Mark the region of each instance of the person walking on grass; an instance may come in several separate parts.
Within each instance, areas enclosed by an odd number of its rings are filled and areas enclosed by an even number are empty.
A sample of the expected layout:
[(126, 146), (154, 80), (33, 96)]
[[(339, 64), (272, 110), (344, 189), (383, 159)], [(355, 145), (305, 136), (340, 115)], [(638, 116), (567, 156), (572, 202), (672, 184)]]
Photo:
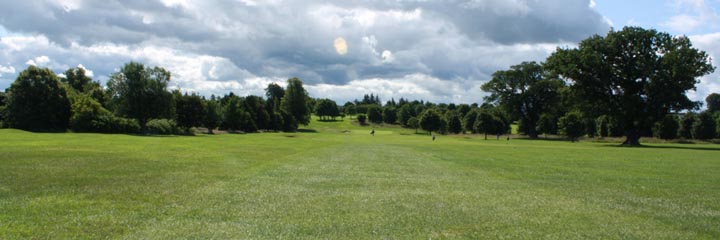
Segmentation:
[(436, 138), (435, 134), (432, 134), (432, 141), (435, 141), (435, 137)]
[(374, 136), (375, 132), (374, 127), (371, 131), (371, 135)]

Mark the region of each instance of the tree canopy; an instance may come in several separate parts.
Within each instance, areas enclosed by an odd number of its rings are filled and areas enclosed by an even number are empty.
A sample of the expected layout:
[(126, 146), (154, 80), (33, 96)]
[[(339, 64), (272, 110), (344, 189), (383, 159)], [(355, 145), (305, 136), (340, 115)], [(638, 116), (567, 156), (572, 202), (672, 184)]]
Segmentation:
[(422, 113), (419, 120), (419, 124), (422, 129), (427, 131), (430, 133), (440, 130), (443, 124), (443, 120), (442, 116), (437, 110), (433, 109), (428, 109)]
[(501, 107), (514, 119), (520, 120), (521, 125), (521, 130), (533, 138), (537, 138), (536, 126), (541, 114), (552, 110), (552, 108), (558, 105), (560, 100), (560, 89), (564, 87), (564, 83), (557, 79), (550, 79), (545, 77), (543, 66), (535, 62), (524, 62), (518, 65), (512, 66), (510, 70), (498, 71), (493, 74), (493, 79), (482, 85), (481, 89), (491, 94), (486, 98), (488, 101), (497, 103)]
[(113, 103), (116, 108), (115, 111), (119, 114), (126, 117), (137, 119), (141, 126), (145, 127), (145, 123), (151, 119), (160, 118), (172, 118), (173, 112), (173, 97), (171, 93), (167, 91), (167, 86), (171, 78), (171, 72), (159, 67), (149, 68), (140, 63), (131, 62), (126, 64), (117, 72), (112, 74), (108, 83), (108, 88), (113, 99)]
[[(292, 78), (287, 80), (287, 86), (283, 97), (281, 103), (281, 110), (286, 112), (295, 119), (292, 120), (285, 118), (285, 122), (290, 121), (305, 125), (309, 124), (310, 120), (311, 110), (307, 104), (309, 97), (307, 92), (304, 88), (301, 80), (297, 78)], [(297, 129), (297, 125), (293, 128)]]
[(596, 35), (582, 41), (576, 49), (559, 49), (548, 58), (546, 67), (559, 76), (572, 82), (571, 88), (578, 101), (584, 101), (587, 108), (582, 110), (586, 112), (602, 113), (618, 118), (625, 127), (626, 140), (624, 144), (635, 145), (639, 144), (640, 134), (649, 130), (653, 123), (671, 112), (696, 108), (698, 103), (691, 101), (686, 95), (687, 91), (695, 89), (698, 78), (715, 71), (707, 54), (703, 51), (693, 48), (689, 38), (684, 36), (674, 37), (666, 33), (634, 27), (626, 27), (620, 31), (611, 31), (604, 37)]
[(6, 111), (8, 124), (12, 127), (27, 130), (56, 131), (62, 131), (67, 129), (71, 112), (71, 105), (65, 88), (62, 87), (54, 72), (46, 68), (39, 68), (35, 66), (29, 66), (26, 70), (22, 71), (10, 87), (8, 93)]

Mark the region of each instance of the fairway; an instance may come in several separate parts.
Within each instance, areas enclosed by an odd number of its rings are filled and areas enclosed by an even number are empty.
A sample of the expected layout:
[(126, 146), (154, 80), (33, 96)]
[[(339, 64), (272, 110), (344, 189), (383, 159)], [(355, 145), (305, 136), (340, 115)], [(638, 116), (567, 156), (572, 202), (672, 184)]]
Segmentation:
[(0, 130), (0, 239), (43, 239), (54, 238), (168, 239), (203, 238), (226, 239), (434, 239), (438, 238), (497, 239), (595, 239), (599, 238), (680, 239), (719, 239), (720, 232), (720, 146), (707, 144), (651, 144), (635, 148), (619, 147), (614, 143), (515, 140), (488, 140), (472, 135), (441, 136), (434, 142), (429, 136), (394, 127), (377, 127), (375, 136), (369, 135), (370, 127), (351, 126), (347, 119), (337, 122), (313, 122), (303, 131), (294, 133), (229, 134), (167, 137), (68, 133), (34, 133), (5, 129)]

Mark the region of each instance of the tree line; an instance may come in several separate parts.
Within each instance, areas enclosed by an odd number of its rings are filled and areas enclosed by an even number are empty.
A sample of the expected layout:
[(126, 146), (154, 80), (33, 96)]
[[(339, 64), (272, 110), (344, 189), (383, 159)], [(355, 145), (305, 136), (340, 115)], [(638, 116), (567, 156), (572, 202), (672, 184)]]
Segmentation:
[(106, 87), (88, 77), (82, 68), (70, 68), (59, 77), (49, 69), (30, 66), (19, 74), (16, 80), (0, 97), (0, 122), (2, 126), (34, 131), (65, 131), (69, 129), (78, 132), (171, 134), (189, 133), (191, 128), (203, 126), (211, 132), (217, 128), (230, 131), (256, 132), (260, 130), (275, 131), (296, 131), (300, 125), (307, 125), (310, 120), (309, 96), (300, 79), (294, 78), (288, 79), (285, 89), (274, 82), (268, 85), (265, 97), (251, 96), (240, 97), (230, 93), (220, 97), (212, 96), (208, 99), (195, 93), (183, 93), (179, 90), (168, 91), (168, 84), (171, 80), (171, 73), (160, 67), (147, 67), (140, 63), (130, 62), (111, 75)]
[[(626, 145), (639, 145), (641, 137), (657, 136), (668, 139), (679, 137), (701, 139), (710, 139), (718, 136), (717, 94), (710, 95), (707, 100), (707, 110), (698, 114), (692, 112), (699, 110), (702, 103), (691, 101), (686, 95), (688, 91), (695, 90), (700, 77), (712, 73), (715, 69), (707, 53), (693, 47), (689, 38), (636, 27), (626, 27), (619, 31), (612, 30), (605, 36), (594, 35), (582, 41), (574, 48), (559, 48), (542, 63), (526, 62), (513, 66), (508, 70), (495, 72), (491, 81), (483, 85), (482, 89), (491, 95), (485, 99), (500, 107), (519, 123), (519, 130), (533, 138), (544, 132), (552, 132), (557, 128), (571, 139), (586, 135), (593, 136), (624, 136)], [(676, 123), (681, 127), (675, 128)]]
[(312, 99), (297, 78), (289, 79), (285, 88), (273, 83), (266, 88), (266, 96), (237, 96), (232, 93), (207, 99), (199, 95), (166, 90), (172, 73), (158, 67), (149, 68), (139, 63), (128, 63), (110, 77), (106, 89), (93, 81), (79, 68), (69, 69), (60, 80), (51, 70), (31, 66), (21, 73), (6, 93), (0, 95), (0, 119), (6, 126), (31, 130), (63, 130), (68, 128), (82, 132), (171, 132), (201, 126), (232, 131), (256, 132), (260, 130), (277, 131), (294, 131), (309, 123), (311, 113), (315, 113), (324, 122), (348, 115), (355, 116), (359, 124), (378, 123), (398, 124), (405, 127), (441, 133), (479, 133), (487, 135), (508, 134), (513, 123), (517, 123), (519, 132), (535, 139), (542, 134), (561, 134), (572, 140), (582, 137), (626, 137), (624, 144), (638, 145), (641, 137), (700, 139), (715, 139), (720, 131), (720, 95), (714, 93), (707, 97), (707, 111), (695, 113), (703, 103), (690, 101), (686, 91), (695, 90), (699, 78), (715, 71), (706, 52), (693, 48), (688, 37), (628, 26), (620, 31), (612, 30), (605, 36), (596, 35), (583, 40), (574, 48), (559, 48), (543, 62), (524, 62), (494, 73), (491, 80), (482, 85), (482, 90), (489, 93), (483, 104), (438, 104), (401, 98), (397, 102), (393, 99), (383, 104), (378, 95), (371, 94), (339, 106), (331, 99)]
[(348, 102), (344, 106), (348, 113), (365, 113), (357, 118), (361, 121), (397, 123), (406, 126), (444, 133), (470, 132), (492, 134), (505, 134), (508, 130), (509, 123), (517, 123), (519, 132), (533, 138), (538, 138), (540, 134), (562, 134), (573, 140), (583, 136), (594, 137), (625, 137), (624, 145), (639, 145), (641, 137), (656, 137), (666, 139), (714, 139), (720, 134), (720, 97), (716, 92), (707, 97), (707, 110), (697, 113), (703, 103), (691, 101), (686, 95), (688, 91), (695, 90), (700, 77), (710, 74), (715, 70), (707, 53), (692, 47), (690, 39), (684, 36), (672, 36), (666, 33), (634, 27), (627, 27), (619, 31), (612, 30), (605, 36), (594, 35), (584, 40), (575, 48), (559, 48), (543, 62), (523, 62), (508, 69), (495, 72), (490, 81), (482, 85), (482, 90), (489, 93), (481, 107), (473, 106), (469, 112), (464, 105), (440, 105), (409, 103), (402, 98), (397, 105), (394, 100), (381, 107), (377, 96), (367, 95), (360, 101)]

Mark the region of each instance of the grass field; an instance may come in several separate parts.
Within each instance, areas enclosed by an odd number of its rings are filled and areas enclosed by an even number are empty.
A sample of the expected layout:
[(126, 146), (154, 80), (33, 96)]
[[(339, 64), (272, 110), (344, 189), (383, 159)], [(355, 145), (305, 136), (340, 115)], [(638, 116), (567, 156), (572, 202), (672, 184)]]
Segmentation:
[(253, 239), (279, 238), (290, 239), (434, 239), (438, 238), (571, 239), (625, 238), (650, 239), (720, 239), (720, 146), (705, 144), (652, 144), (636, 148), (626, 148), (606, 143), (516, 140), (507, 141), (485, 140), (476, 136), (439, 136), (436, 141), (407, 129), (377, 127), (374, 138), (368, 128), (351, 125), (346, 122), (312, 123), (305, 132), (293, 133), (234, 134), (161, 137), (119, 135), (31, 133), (15, 130), (0, 129), (0, 239), (49, 238), (176, 239), (180, 238)]

